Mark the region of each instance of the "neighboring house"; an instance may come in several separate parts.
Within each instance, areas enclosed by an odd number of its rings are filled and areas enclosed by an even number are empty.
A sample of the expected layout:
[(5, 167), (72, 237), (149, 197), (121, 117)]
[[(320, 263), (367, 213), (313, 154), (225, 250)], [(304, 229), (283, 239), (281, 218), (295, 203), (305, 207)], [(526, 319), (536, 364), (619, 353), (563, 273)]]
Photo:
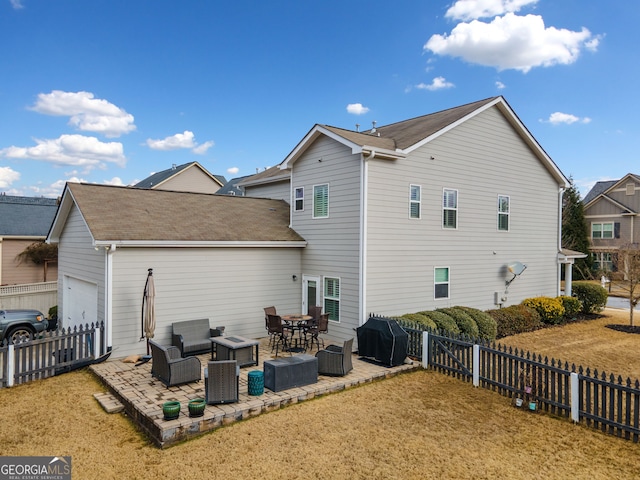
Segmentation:
[[(44, 266), (34, 264), (27, 260), (18, 259), (18, 255), (34, 242), (45, 240), (57, 209), (57, 199), (0, 195), (0, 285), (37, 283), (45, 281), (44, 276)], [(48, 264), (47, 269), (47, 281), (57, 280), (57, 264)]]
[[(158, 340), (169, 344), (169, 328), (172, 321), (204, 317), (211, 318), (212, 326), (225, 325), (229, 333), (255, 337), (265, 335), (263, 307), (275, 305), (279, 313), (306, 312), (310, 305), (321, 305), (330, 316), (330, 337), (337, 339), (351, 338), (370, 313), (392, 315), (458, 305), (487, 309), (517, 303), (526, 297), (559, 295), (562, 263), (570, 265), (579, 253), (560, 250), (560, 218), (562, 194), (569, 182), (500, 96), (367, 131), (357, 132), (316, 124), (281, 163), (239, 183), (247, 197), (164, 192), (68, 183), (48, 241), (59, 243), (62, 317), (69, 324), (95, 318), (108, 321), (109, 345), (120, 349), (118, 356), (144, 351), (139, 339), (142, 292), (148, 268), (153, 268), (157, 292)], [(523, 262), (527, 270), (509, 285), (508, 264)]]
[(629, 174), (618, 180), (597, 182), (583, 200), (584, 208), (584, 214), (590, 229), (591, 249), (595, 268), (607, 271), (616, 270), (613, 261), (612, 251), (625, 244), (636, 243), (640, 242), (640, 219), (637, 218), (640, 211), (640, 175)]
[(244, 196), (244, 191), (239, 185), (239, 183), (245, 180), (251, 176), (238, 177), (230, 180), (222, 187), (215, 194), (221, 195)]
[(209, 172), (197, 162), (191, 162), (179, 166), (174, 164), (171, 168), (154, 174), (134, 185), (135, 188), (168, 190), (199, 193), (215, 193), (226, 184), (226, 179), (222, 176), (214, 175)]

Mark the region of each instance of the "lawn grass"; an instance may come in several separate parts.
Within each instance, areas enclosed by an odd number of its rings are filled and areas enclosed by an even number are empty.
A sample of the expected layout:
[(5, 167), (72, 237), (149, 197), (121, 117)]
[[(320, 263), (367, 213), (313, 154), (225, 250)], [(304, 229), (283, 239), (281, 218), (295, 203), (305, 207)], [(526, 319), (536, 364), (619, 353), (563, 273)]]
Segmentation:
[[(0, 430), (1, 455), (71, 455), (74, 479), (149, 479), (250, 478), (291, 479), (326, 478), (373, 479), (627, 479), (638, 478), (640, 470), (640, 445), (555, 417), (514, 408), (508, 398), (435, 372), (420, 370), (298, 404), (231, 425), (165, 450), (158, 450), (145, 439), (122, 414), (106, 414), (91, 395), (104, 389), (87, 369), (0, 391), (0, 402), (4, 412)], [(603, 325), (619, 320), (615, 311), (606, 311), (611, 317), (502, 339), (503, 344), (527, 344), (525, 348), (534, 351), (545, 350), (574, 362), (569, 356), (581, 354), (580, 362), (631, 376), (638, 368), (637, 352), (640, 336), (611, 331)], [(613, 348), (599, 348), (605, 341), (614, 343)], [(600, 343), (588, 338), (602, 336)]]

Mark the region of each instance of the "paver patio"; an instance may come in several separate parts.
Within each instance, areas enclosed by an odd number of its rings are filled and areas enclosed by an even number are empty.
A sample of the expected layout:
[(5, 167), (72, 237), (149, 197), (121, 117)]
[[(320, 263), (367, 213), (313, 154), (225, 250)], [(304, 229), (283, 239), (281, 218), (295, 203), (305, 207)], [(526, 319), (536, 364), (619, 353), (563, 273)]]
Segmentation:
[[(120, 411), (119, 402), (130, 419), (159, 447), (163, 448), (239, 420), (244, 420), (292, 404), (330, 393), (391, 376), (421, 367), (418, 362), (406, 363), (399, 366), (389, 367), (353, 356), (353, 371), (343, 377), (331, 377), (319, 375), (317, 383), (275, 393), (265, 388), (263, 395), (253, 396), (248, 395), (248, 373), (253, 370), (263, 370), (263, 361), (275, 358), (266, 338), (261, 340), (259, 351), (259, 366), (247, 367), (240, 369), (239, 390), (239, 399), (237, 403), (218, 405), (207, 405), (203, 417), (189, 418), (188, 409), (189, 400), (205, 397), (204, 386), (204, 372), (201, 377), (201, 381), (167, 388), (163, 383), (151, 376), (151, 361), (138, 366), (116, 359), (89, 367), (110, 390), (111, 394), (96, 396), (107, 411)], [(174, 420), (164, 420), (162, 405), (168, 401), (179, 401), (181, 405), (180, 417)], [(203, 371), (211, 355), (199, 355)]]

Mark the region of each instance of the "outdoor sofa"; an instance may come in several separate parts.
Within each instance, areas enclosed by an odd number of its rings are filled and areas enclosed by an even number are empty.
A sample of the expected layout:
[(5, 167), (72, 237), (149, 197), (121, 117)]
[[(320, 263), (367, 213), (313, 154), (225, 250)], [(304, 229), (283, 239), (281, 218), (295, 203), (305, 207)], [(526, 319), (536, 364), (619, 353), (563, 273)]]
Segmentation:
[(210, 328), (209, 323), (209, 319), (197, 319), (172, 323), (172, 345), (179, 349), (182, 357), (205, 353), (211, 351), (211, 342), (209, 338), (220, 335), (220, 330)]

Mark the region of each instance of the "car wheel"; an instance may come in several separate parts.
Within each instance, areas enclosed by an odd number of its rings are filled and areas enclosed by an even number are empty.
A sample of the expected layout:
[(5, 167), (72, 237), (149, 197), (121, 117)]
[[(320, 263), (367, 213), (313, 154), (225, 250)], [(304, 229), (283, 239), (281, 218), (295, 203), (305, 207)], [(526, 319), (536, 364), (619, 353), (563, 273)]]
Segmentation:
[(33, 334), (32, 330), (27, 327), (18, 327), (9, 331), (8, 336), (10, 342), (14, 344), (20, 342), (21, 338), (26, 338), (26, 340), (31, 340)]

